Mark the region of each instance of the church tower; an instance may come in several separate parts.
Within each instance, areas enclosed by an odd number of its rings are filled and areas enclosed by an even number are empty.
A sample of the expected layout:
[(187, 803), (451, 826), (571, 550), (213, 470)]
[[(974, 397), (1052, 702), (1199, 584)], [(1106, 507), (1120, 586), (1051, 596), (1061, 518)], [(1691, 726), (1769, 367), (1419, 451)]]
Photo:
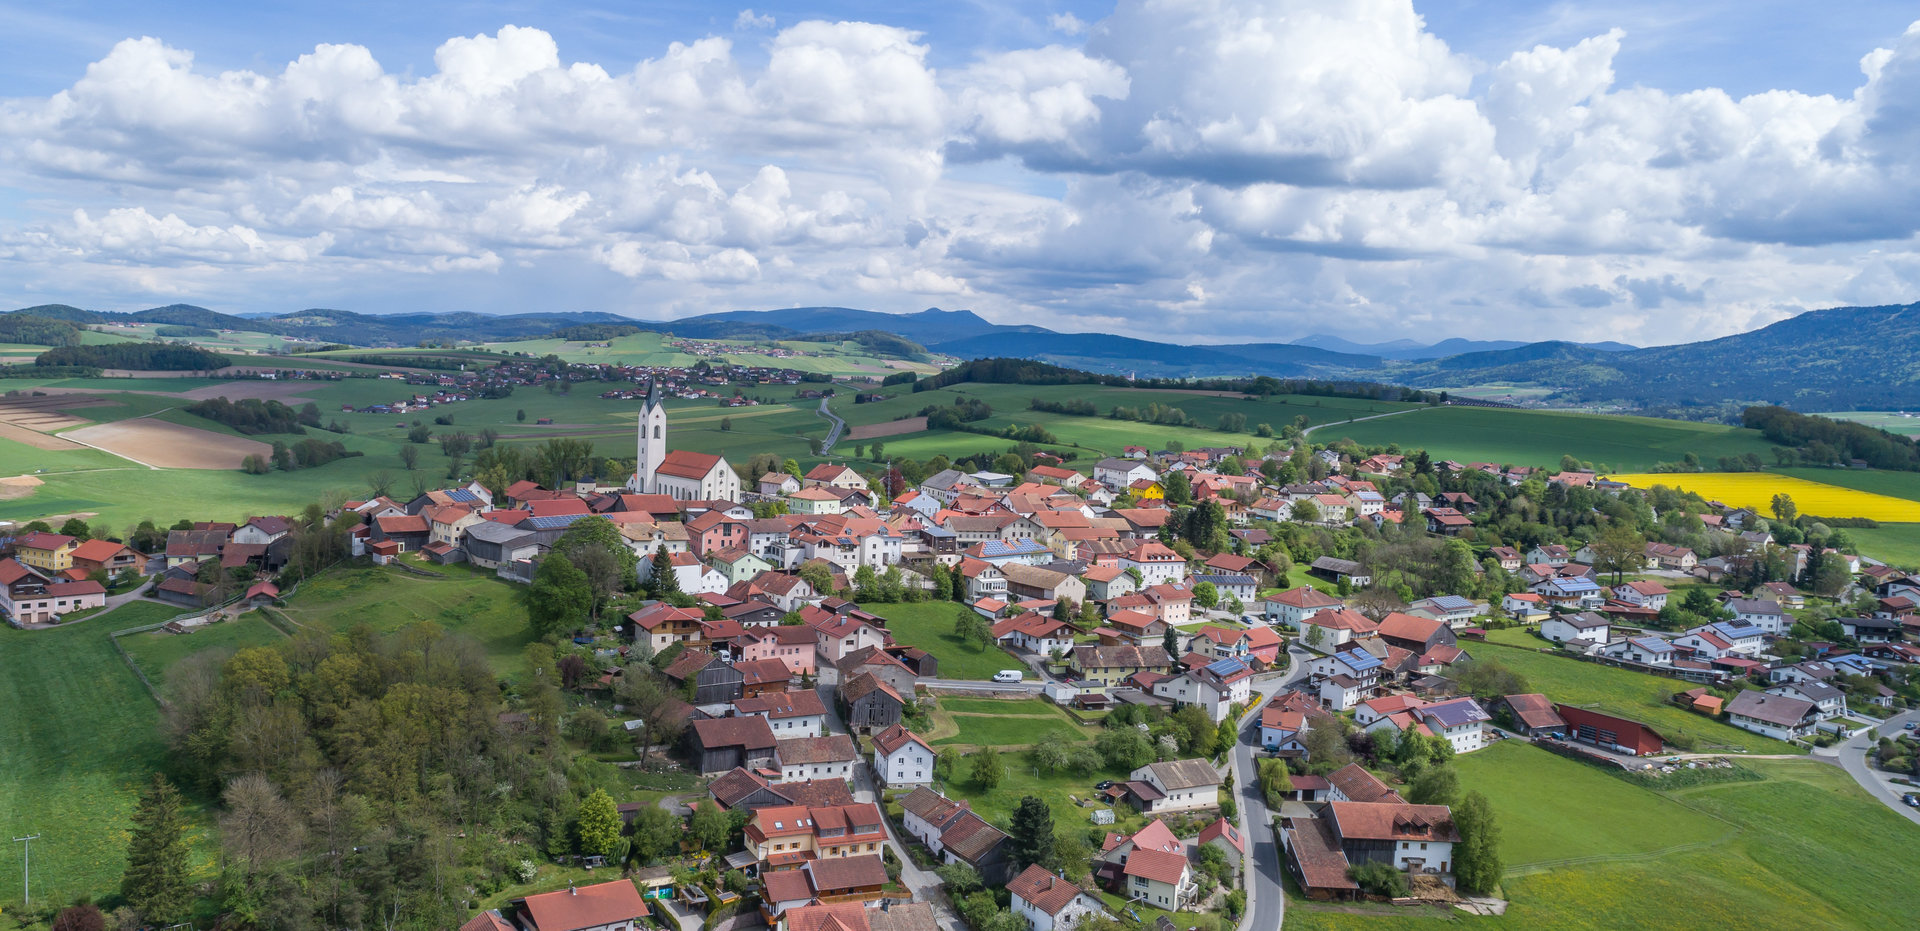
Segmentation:
[(665, 437), (667, 418), (661, 402), (661, 394), (657, 381), (650, 380), (649, 390), (638, 420), (637, 454), (635, 472), (629, 486), (636, 493), (659, 493), (654, 475), (666, 456), (666, 441)]

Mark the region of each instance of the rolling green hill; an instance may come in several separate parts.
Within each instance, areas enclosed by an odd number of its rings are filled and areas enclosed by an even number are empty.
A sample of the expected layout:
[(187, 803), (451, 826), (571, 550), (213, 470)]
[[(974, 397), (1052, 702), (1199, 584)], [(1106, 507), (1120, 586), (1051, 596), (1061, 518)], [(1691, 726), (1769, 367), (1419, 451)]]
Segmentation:
[(1317, 443), (1348, 437), (1366, 446), (1398, 443), (1403, 450), (1424, 448), (1433, 458), (1557, 468), (1564, 454), (1618, 471), (1643, 471), (1659, 462), (1677, 461), (1690, 451), (1709, 464), (1719, 457), (1753, 453), (1767, 458), (1771, 445), (1757, 431), (1714, 424), (1637, 417), (1458, 406), (1432, 408), (1317, 431), (1312, 438)]

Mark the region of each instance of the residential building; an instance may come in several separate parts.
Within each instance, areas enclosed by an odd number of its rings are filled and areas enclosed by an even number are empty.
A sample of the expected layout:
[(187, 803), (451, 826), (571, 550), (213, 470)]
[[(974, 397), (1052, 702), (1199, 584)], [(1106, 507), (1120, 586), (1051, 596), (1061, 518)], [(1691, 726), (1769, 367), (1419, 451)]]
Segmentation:
[(1611, 622), (1603, 616), (1592, 612), (1584, 612), (1576, 614), (1554, 615), (1540, 625), (1541, 635), (1547, 640), (1565, 645), (1595, 647), (1605, 645), (1610, 640)]
[(934, 777), (934, 766), (937, 754), (924, 739), (896, 723), (873, 735), (874, 771), (883, 785), (890, 788), (928, 785)]
[(1801, 738), (1813, 734), (1822, 718), (1814, 702), (1786, 696), (1742, 689), (1726, 706), (1729, 724), (1784, 741)]
[(1029, 866), (1007, 883), (1006, 888), (1010, 894), (1012, 911), (1027, 922), (1030, 931), (1069, 931), (1087, 915), (1104, 913), (1104, 909), (1098, 898), (1066, 880), (1064, 876), (1050, 872), (1036, 863)]
[(1223, 780), (1210, 763), (1204, 760), (1192, 759), (1151, 763), (1132, 772), (1127, 783), (1128, 797), (1142, 812), (1150, 814), (1213, 809), (1219, 807), (1219, 788)]

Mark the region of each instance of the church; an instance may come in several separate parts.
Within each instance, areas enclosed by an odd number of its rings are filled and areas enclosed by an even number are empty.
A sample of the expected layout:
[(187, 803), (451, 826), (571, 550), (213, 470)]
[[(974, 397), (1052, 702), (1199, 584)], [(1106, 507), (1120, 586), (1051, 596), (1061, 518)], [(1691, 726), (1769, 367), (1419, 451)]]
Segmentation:
[(647, 397), (638, 418), (636, 471), (627, 484), (633, 493), (666, 495), (676, 500), (722, 500), (736, 502), (741, 500), (740, 480), (733, 469), (722, 456), (682, 450), (666, 451), (667, 418), (658, 382), (650, 383)]

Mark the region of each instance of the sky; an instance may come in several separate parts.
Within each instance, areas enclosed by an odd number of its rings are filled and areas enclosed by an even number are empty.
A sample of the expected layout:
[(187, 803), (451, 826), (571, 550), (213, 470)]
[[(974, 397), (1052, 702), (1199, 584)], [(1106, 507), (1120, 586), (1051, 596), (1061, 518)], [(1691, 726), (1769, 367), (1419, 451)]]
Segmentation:
[(331, 307), (370, 312), (608, 311), (646, 319), (820, 304), (899, 312), (968, 308), (991, 320), (1193, 343), (1280, 342), (1323, 332), (1361, 343), (1403, 338), (1607, 339), (1650, 345), (1726, 336), (1820, 307), (1920, 301), (1920, 10), (1910, 0), (1546, 3), (1515, 0), (1188, 0), (899, 3), (465, 2), (299, 4), (0, 3), (0, 307), (58, 302), (115, 311), (184, 301), (235, 314)]

